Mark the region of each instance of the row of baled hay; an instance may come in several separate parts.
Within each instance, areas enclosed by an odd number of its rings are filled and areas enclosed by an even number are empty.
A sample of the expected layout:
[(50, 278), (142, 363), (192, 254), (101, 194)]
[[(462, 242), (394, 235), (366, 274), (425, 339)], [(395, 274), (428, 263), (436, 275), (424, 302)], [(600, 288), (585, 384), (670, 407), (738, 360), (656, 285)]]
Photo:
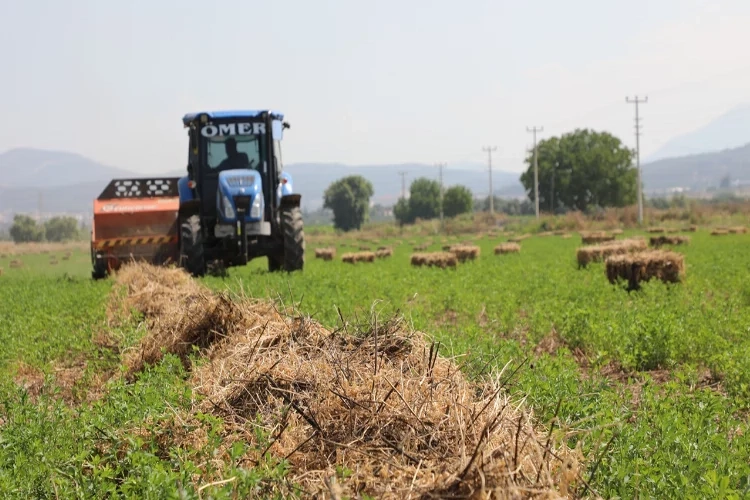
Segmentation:
[(519, 253), (521, 249), (520, 245), (517, 243), (513, 243), (509, 242), (507, 243), (502, 243), (496, 246), (494, 250), (495, 255), (515, 253)]
[(647, 249), (646, 239), (634, 238), (616, 241), (608, 241), (595, 245), (584, 246), (577, 249), (576, 256), (579, 268), (586, 267), (589, 263), (598, 262), (603, 262), (608, 256), (643, 250)]
[(593, 232), (584, 232), (580, 233), (582, 239), (582, 243), (586, 245), (590, 245), (604, 242), (613, 241), (615, 240), (615, 235), (610, 234), (604, 231), (595, 231)]
[(336, 254), (336, 247), (329, 247), (325, 248), (315, 248), (315, 257), (326, 261), (330, 261), (334, 259)]
[(480, 254), (480, 247), (474, 245), (470, 245), (463, 243), (465, 244), (454, 245), (450, 248), (449, 252), (455, 255), (459, 262), (465, 262), (468, 260), (475, 260)]
[(458, 260), (455, 254), (450, 252), (430, 252), (428, 253), (415, 253), (411, 255), (411, 265), (419, 267), (423, 266), (432, 267), (439, 267), (444, 269), (450, 267), (454, 268), (457, 266)]
[(650, 245), (657, 248), (666, 245), (684, 245), (690, 243), (690, 238), (686, 236), (669, 236), (664, 235), (656, 237), (650, 237)]
[(648, 281), (655, 278), (665, 282), (677, 283), (683, 280), (685, 272), (684, 256), (678, 253), (664, 250), (650, 250), (641, 252), (615, 255), (606, 258), (606, 272), (608, 280), (613, 284), (620, 280), (628, 281), (628, 289), (638, 289), (642, 281)]
[(389, 257), (393, 255), (393, 251), (392, 248), (388, 247), (380, 246), (376, 251), (376, 257), (381, 259)]
[[(126, 289), (125, 306), (138, 305), (147, 316), (148, 332), (137, 352), (128, 358), (158, 361), (163, 351), (184, 354), (195, 345), (207, 361), (193, 367), (190, 382), (198, 395), (192, 408), (159, 425), (136, 429), (147, 437), (154, 437), (163, 447), (186, 446), (197, 449), (210, 441), (196, 415), (209, 414), (222, 418), (220, 451), (212, 457), (212, 466), (192, 477), (197, 485), (226, 479), (204, 471), (224, 469), (234, 441), (250, 444), (240, 463), (257, 463), (267, 453), (290, 464), (288, 481), (263, 482), (259, 496), (286, 496), (294, 493), (305, 498), (358, 498), (366, 495), (376, 498), (562, 498), (582, 483), (583, 455), (559, 442), (556, 435), (536, 426), (523, 401), (512, 399), (503, 389), (499, 372), (476, 381), (465, 376), (454, 360), (439, 355), (436, 346), (421, 333), (409, 331), (400, 319), (375, 324), (355, 335), (329, 330), (309, 319), (282, 314), (269, 301), (230, 301), (199, 286), (178, 271), (137, 266), (117, 274), (117, 287)], [(347, 479), (332, 480), (340, 468), (353, 472)], [(258, 435), (269, 436), (260, 443)]]
[(346, 253), (342, 255), (342, 261), (346, 263), (350, 263), (367, 262), (371, 263), (375, 261), (376, 254), (368, 251), (366, 252), (360, 252)]

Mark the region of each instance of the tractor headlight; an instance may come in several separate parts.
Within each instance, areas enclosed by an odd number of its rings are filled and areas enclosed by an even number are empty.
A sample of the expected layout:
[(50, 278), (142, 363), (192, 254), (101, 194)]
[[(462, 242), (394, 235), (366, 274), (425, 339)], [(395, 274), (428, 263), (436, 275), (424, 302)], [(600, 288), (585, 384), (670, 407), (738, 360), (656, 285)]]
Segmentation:
[(250, 212), (250, 218), (260, 218), (262, 209), (263, 197), (263, 193), (259, 192), (256, 196), (253, 202)]
[(228, 219), (234, 219), (235, 217), (235, 212), (230, 201), (226, 196), (222, 196), (222, 203), (225, 217)]

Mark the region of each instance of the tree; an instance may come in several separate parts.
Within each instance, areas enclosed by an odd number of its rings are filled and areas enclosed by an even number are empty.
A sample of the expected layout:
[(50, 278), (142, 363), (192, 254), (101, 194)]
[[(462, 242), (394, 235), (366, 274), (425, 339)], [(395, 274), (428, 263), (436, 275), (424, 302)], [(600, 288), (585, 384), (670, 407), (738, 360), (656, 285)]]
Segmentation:
[(413, 222), (413, 219), (410, 218), (410, 209), (408, 200), (402, 197), (398, 201), (393, 208), (393, 213), (395, 218), (399, 223), (402, 227), (404, 224)]
[(471, 212), (473, 207), (473, 197), (471, 192), (467, 187), (458, 185), (449, 188), (444, 192), (443, 199), (443, 212), (445, 217), (454, 217), (460, 214)]
[(62, 216), (64, 217), (54, 217), (45, 222), (44, 227), (47, 241), (55, 242), (59, 242), (76, 239), (79, 233), (78, 228), (78, 223), (76, 219), (72, 217)]
[(356, 175), (343, 178), (331, 184), (324, 193), (324, 208), (332, 209), (334, 217), (334, 227), (346, 231), (360, 228), (368, 219), (370, 197), (375, 193), (372, 184), (361, 176)]
[(40, 242), (44, 240), (44, 226), (38, 225), (34, 219), (27, 215), (22, 215), (18, 214), (14, 216), (14, 222), (10, 229), (10, 234), (14, 242), (19, 243), (36, 242)]
[(440, 185), (437, 181), (424, 177), (415, 179), (411, 184), (410, 189), (409, 208), (410, 222), (418, 218), (427, 220), (439, 216), (440, 190)]
[[(537, 145), (538, 158), (539, 202), (540, 210), (556, 211), (561, 208), (574, 209), (584, 211), (591, 206), (623, 206), (635, 203), (637, 196), (637, 170), (631, 165), (635, 153), (624, 146), (618, 138), (606, 132), (598, 132), (587, 129), (578, 129), (573, 132), (540, 141)], [(534, 184), (533, 153), (532, 149), (525, 160), (529, 167), (521, 176), (520, 180), (526, 189), (530, 200), (534, 202)]]

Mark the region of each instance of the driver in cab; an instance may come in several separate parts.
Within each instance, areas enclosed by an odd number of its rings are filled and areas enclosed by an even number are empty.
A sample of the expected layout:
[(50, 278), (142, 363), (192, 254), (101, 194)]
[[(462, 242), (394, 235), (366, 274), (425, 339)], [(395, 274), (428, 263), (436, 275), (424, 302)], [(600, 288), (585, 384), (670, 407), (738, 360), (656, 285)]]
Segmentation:
[(225, 150), (228, 157), (219, 164), (218, 170), (243, 169), (253, 168), (251, 163), (247, 154), (243, 152), (238, 152), (236, 140), (230, 137), (225, 142)]

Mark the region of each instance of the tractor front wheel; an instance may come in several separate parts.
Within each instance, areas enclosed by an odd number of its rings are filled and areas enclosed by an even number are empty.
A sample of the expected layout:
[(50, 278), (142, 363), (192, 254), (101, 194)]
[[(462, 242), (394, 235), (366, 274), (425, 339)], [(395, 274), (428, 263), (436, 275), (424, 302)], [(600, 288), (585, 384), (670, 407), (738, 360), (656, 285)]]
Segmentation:
[(205, 275), (206, 269), (206, 265), (204, 256), (203, 241), (200, 226), (200, 218), (196, 214), (185, 219), (181, 222), (180, 243), (180, 265), (184, 268), (192, 275), (197, 277)]

